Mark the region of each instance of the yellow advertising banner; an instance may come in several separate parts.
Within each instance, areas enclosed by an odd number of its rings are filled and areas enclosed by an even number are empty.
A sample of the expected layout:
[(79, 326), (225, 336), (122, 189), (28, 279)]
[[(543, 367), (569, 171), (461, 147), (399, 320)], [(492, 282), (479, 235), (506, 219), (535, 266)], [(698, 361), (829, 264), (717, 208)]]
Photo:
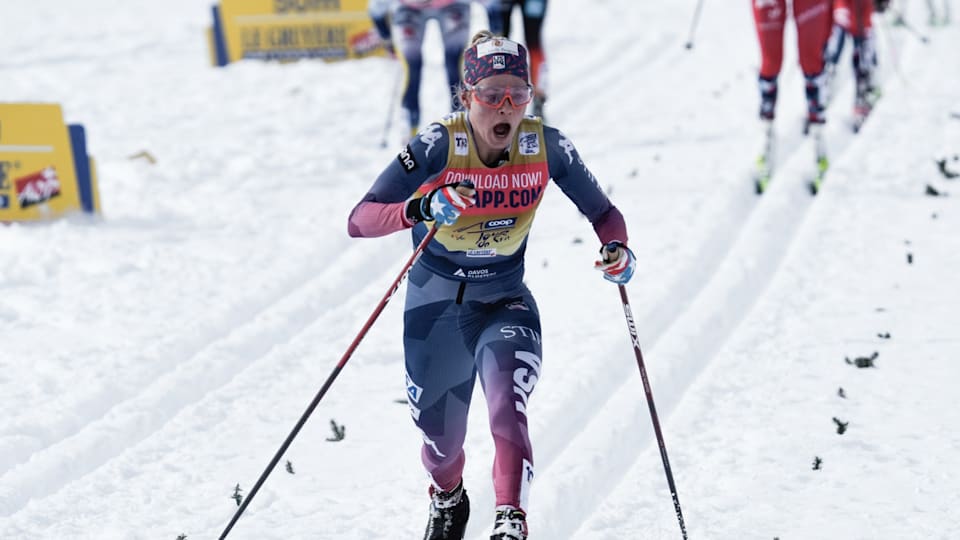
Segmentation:
[(81, 209), (81, 204), (72, 142), (59, 105), (55, 104), (18, 104), (0, 103), (0, 221), (31, 221), (48, 219)]
[(367, 0), (222, 0), (219, 6), (213, 7), (214, 25), (210, 32), (211, 50), (216, 64), (223, 65), (245, 58), (269, 60), (291, 60), (307, 58), (334, 60), (357, 58), (384, 54), (378, 37), (367, 11)]

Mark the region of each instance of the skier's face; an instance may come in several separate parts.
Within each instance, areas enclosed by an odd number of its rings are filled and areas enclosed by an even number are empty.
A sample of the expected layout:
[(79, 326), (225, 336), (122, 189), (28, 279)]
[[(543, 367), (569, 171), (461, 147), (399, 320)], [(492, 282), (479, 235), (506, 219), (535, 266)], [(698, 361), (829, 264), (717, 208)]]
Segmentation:
[(501, 74), (483, 79), (467, 92), (464, 104), (469, 112), (470, 121), (480, 151), (502, 151), (508, 147), (524, 115), (524, 109), (532, 97), (532, 90), (525, 80), (513, 75)]

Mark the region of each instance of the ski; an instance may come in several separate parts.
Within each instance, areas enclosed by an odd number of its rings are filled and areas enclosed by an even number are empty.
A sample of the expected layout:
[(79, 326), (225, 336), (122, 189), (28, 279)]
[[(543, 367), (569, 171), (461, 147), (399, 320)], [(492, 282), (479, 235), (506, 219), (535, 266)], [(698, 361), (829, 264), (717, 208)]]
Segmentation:
[(816, 167), (817, 165), (817, 170), (813, 178), (808, 185), (812, 196), (817, 195), (821, 188), (824, 180), (825, 175), (829, 167), (829, 162), (826, 156), (817, 157)]
[(870, 108), (865, 108), (857, 107), (854, 111), (852, 119), (851, 126), (853, 133), (857, 134), (860, 130), (868, 117), (870, 112)]
[(817, 195), (821, 188), (824, 181), (825, 175), (829, 167), (829, 161), (827, 156), (823, 139), (823, 124), (810, 124), (810, 131), (814, 144), (816, 171), (813, 178), (808, 184), (811, 195)]
[(764, 140), (762, 150), (755, 162), (754, 169), (754, 181), (756, 194), (760, 195), (765, 192), (771, 180), (773, 172), (774, 146), (774, 139), (773, 124), (772, 120), (764, 120)]
[(772, 170), (771, 165), (766, 155), (761, 154), (757, 159), (755, 166), (755, 189), (757, 194), (760, 195), (765, 192), (770, 182), (772, 174)]
[(851, 125), (853, 133), (858, 133), (868, 118), (880, 97), (879, 89), (875, 88), (871, 88), (865, 92), (863, 96), (857, 98), (854, 106)]

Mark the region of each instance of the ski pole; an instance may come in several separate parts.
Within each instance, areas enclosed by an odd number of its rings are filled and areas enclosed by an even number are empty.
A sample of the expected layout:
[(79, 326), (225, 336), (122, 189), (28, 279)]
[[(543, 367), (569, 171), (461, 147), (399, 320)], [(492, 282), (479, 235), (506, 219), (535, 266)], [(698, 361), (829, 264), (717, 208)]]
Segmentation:
[(694, 33), (698, 22), (703, 3), (703, 0), (698, 0), (695, 9), (691, 25), (687, 42), (685, 44), (685, 49), (691, 49), (693, 46)]
[(619, 290), (624, 312), (637, 362), (641, 376), (653, 426), (655, 431), (664, 468), (683, 539), (687, 540), (687, 534), (679, 500), (660, 425), (643, 359), (633, 315), (624, 285), (620, 284)]
[(891, 30), (887, 18), (881, 16), (881, 37), (886, 45), (885, 49), (889, 51), (889, 56), (895, 72), (898, 77), (903, 83), (909, 87), (913, 87), (905, 77), (900, 65), (898, 49), (897, 49), (895, 41), (891, 36)]
[(913, 36), (920, 40), (922, 44), (927, 44), (929, 41), (928, 37), (920, 32), (915, 27), (908, 23), (901, 12), (893, 10), (891, 10), (896, 18), (896, 23), (900, 25), (904, 28), (908, 30)]
[(357, 335), (309, 405), (259, 478), (256, 483), (235, 513), (220, 536), (219, 540), (224, 540), (281, 458), (345, 365), (359, 344), (392, 297), (399, 288), (410, 269), (423, 252), (426, 246), (434, 237), (438, 229), (434, 226), (417, 246), (401, 271)]
[(394, 78), (394, 82), (390, 97), (382, 139), (380, 144), (381, 148), (386, 148), (388, 143), (388, 139), (393, 120), (396, 103), (399, 98), (398, 96), (402, 78), (403, 78), (403, 69), (397, 69), (397, 72)]

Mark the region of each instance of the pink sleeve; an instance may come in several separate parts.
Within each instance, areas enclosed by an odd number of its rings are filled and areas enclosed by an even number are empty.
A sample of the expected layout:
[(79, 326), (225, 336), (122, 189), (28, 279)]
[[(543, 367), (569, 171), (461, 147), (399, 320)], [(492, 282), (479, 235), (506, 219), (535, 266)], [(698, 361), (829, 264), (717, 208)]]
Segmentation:
[(348, 222), (348, 234), (352, 237), (375, 237), (384, 236), (390, 233), (410, 228), (412, 224), (404, 217), (406, 202), (388, 203), (379, 203), (367, 201), (358, 204), (351, 213)]
[(616, 207), (611, 205), (608, 211), (597, 221), (593, 223), (594, 229), (601, 243), (605, 245), (613, 241), (617, 241), (627, 245), (628, 240), (625, 222), (621, 213)]

